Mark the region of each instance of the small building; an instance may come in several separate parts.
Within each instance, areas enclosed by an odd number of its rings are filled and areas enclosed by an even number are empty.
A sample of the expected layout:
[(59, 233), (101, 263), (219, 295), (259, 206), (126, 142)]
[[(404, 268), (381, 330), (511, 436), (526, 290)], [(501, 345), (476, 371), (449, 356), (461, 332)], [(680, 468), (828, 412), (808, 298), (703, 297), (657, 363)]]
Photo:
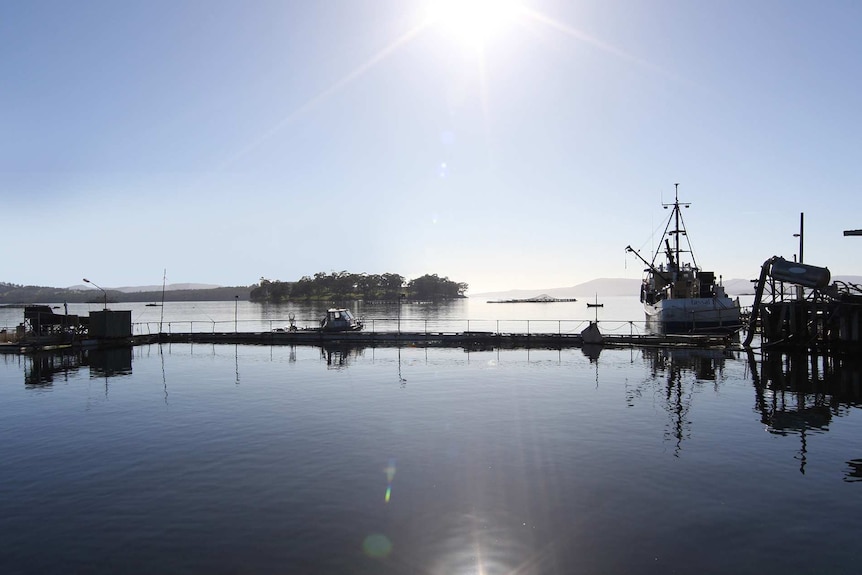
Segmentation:
[(86, 326), (86, 318), (81, 318), (77, 315), (59, 314), (55, 313), (49, 305), (27, 305), (24, 309), (24, 316), (23, 333), (18, 334), (39, 337), (78, 333)]
[(132, 333), (131, 311), (122, 311), (105, 310), (90, 312), (89, 323), (89, 337), (98, 339), (121, 338), (131, 337)]

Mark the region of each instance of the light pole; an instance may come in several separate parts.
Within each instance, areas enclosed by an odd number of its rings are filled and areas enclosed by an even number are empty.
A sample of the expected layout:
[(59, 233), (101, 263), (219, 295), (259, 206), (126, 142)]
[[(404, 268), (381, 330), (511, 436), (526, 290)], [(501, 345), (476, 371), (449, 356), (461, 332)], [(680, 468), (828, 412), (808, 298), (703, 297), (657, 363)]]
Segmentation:
[(400, 337), (401, 330), (400, 326), (401, 320), (401, 309), (402, 303), (404, 299), (406, 296), (406, 294), (402, 293), (399, 294), (398, 305), (398, 334)]
[(235, 333), (238, 333), (237, 320), (238, 300), (239, 296), (235, 294)]
[(804, 233), (804, 213), (800, 213), (800, 225), (798, 234), (793, 234), (793, 237), (799, 237), (799, 254), (798, 263), (803, 263), (803, 255)]
[(104, 300), (104, 309), (107, 310), (107, 294), (105, 290), (93, 282), (86, 278), (82, 278), (84, 282), (92, 285), (103, 292)]
[[(799, 242), (798, 263), (802, 264), (803, 262), (804, 229), (804, 213), (800, 212), (800, 225), (798, 234), (793, 234), (793, 236), (799, 238)], [(797, 299), (800, 300), (804, 299), (804, 287), (801, 285), (797, 285), (796, 288), (797, 295)]]

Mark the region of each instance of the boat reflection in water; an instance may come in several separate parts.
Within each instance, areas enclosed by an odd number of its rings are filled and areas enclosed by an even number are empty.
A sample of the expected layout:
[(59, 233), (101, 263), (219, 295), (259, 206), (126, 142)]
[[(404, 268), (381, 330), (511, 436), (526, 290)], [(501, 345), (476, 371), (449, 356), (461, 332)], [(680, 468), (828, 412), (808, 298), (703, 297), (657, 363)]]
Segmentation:
[(674, 456), (680, 456), (683, 442), (691, 436), (692, 417), (690, 413), (695, 392), (704, 386), (704, 382), (715, 382), (716, 386), (723, 378), (723, 373), (726, 361), (735, 357), (733, 352), (723, 349), (692, 349), (644, 348), (642, 352), (650, 371), (650, 375), (642, 384), (626, 390), (627, 405), (632, 406), (638, 399), (647, 394), (647, 389), (658, 386), (664, 397), (662, 407), (669, 418), (665, 428), (665, 440), (674, 443)]
[(663, 373), (667, 374), (668, 382), (679, 381), (683, 373), (690, 372), (698, 380), (714, 381), (722, 374), (726, 360), (735, 358), (734, 352), (723, 349), (686, 349), (644, 348), (643, 353), (644, 357), (649, 363), (652, 375), (655, 377)]
[[(807, 354), (767, 353), (760, 359), (749, 353), (748, 359), (755, 392), (755, 408), (768, 432), (779, 437), (799, 437), (799, 447), (794, 457), (799, 461), (799, 471), (804, 474), (808, 461), (810, 435), (828, 433), (835, 419), (848, 415), (862, 404), (862, 360), (845, 356), (823, 356)], [(717, 391), (720, 384), (735, 378), (725, 375), (726, 365), (733, 362), (738, 353), (722, 350), (644, 349), (642, 353), (649, 366), (650, 376), (644, 382), (627, 390), (627, 402), (631, 407), (644, 396), (654, 397), (659, 390), (664, 400), (661, 405), (668, 417), (664, 439), (674, 443), (674, 454), (680, 456), (684, 440), (691, 438), (693, 421), (697, 419), (692, 413), (693, 403), (709, 381)], [(862, 452), (848, 454), (845, 481), (862, 481)]]
[(348, 343), (337, 343), (327, 344), (320, 346), (320, 351), (321, 359), (325, 361), (328, 369), (334, 369), (338, 370), (348, 368), (352, 360), (363, 356), (366, 348), (365, 346)]
[[(5, 466), (0, 531), (9, 554), (4, 572), (116, 572), (119, 564), (143, 573), (174, 572), (445, 573), (666, 573), (670, 571), (732, 573), (846, 572), (855, 562), (855, 531), (862, 466), (858, 421), (843, 414), (859, 410), (859, 364), (824, 358), (769, 356), (752, 368), (739, 351), (646, 348), (544, 349), (533, 347), (475, 352), (459, 347), (385, 346), (239, 345), (176, 343), (133, 347), (134, 374), (103, 382), (87, 375), (88, 356), (70, 357), (68, 383), (49, 393), (20, 387), (27, 356), (8, 357), (0, 375), (16, 385), (0, 385), (6, 433), (0, 448)], [(787, 413), (819, 401), (829, 416), (788, 424)], [(795, 458), (800, 434), (815, 426), (820, 436), (808, 439), (804, 477)], [(132, 368), (121, 354), (112, 364), (89, 373), (120, 374)]]
[[(758, 364), (752, 353), (749, 357), (756, 393), (756, 408), (770, 433), (782, 436), (798, 436), (800, 443), (796, 457), (800, 463), (799, 472), (805, 473), (809, 448), (808, 441), (810, 435), (828, 432), (833, 419), (849, 415), (852, 409), (862, 405), (862, 360), (856, 357), (819, 355), (803, 353), (766, 353)], [(845, 481), (862, 481), (862, 459), (855, 458), (847, 462), (848, 468), (845, 472)]]
[[(351, 343), (340, 342), (325, 344), (320, 346), (320, 358), (325, 361), (327, 370), (343, 370), (348, 368), (352, 362), (364, 357), (368, 346)], [(402, 376), (401, 347), (397, 347), (397, 377), (399, 382), (403, 385), (407, 381)]]

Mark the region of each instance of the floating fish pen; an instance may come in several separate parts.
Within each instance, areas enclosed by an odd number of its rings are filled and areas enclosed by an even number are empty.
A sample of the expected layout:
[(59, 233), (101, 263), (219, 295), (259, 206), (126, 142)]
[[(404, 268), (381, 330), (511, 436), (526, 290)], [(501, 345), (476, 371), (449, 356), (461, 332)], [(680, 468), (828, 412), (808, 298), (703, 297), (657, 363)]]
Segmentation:
[(750, 345), (754, 335), (759, 333), (762, 347), (808, 348), (850, 352), (862, 350), (862, 286), (838, 281), (830, 283), (830, 271), (825, 268), (787, 261), (779, 257), (774, 257), (764, 262), (759, 278), (756, 282), (755, 299), (749, 319), (749, 327), (745, 345)]
[(107, 338), (86, 336), (51, 340), (26, 338), (15, 343), (0, 344), (0, 353), (19, 354), (31, 354), (43, 352), (65, 352), (80, 349), (106, 349), (163, 343), (168, 343), (288, 346), (295, 345), (325, 346), (334, 344), (369, 347), (459, 347), (467, 349), (499, 349), (532, 348), (557, 349), (588, 346), (627, 347), (713, 348), (726, 349), (738, 347), (738, 338), (732, 334), (602, 334), (597, 324), (593, 323), (579, 333), (517, 333), (485, 331), (432, 332), (358, 331), (329, 332), (320, 330), (253, 332), (175, 332)]
[(550, 296), (546, 294), (541, 294), (541, 295), (529, 298), (517, 298), (498, 300), (488, 300), (487, 303), (495, 304), (496, 303), (551, 303), (572, 302), (576, 302), (577, 298), (558, 298)]
[[(622, 324), (614, 328), (615, 322), (604, 322), (600, 330), (599, 322), (582, 320), (538, 320), (545, 325), (537, 331), (527, 319), (525, 331), (496, 322), (496, 329), (476, 329), (475, 324), (492, 323), (486, 320), (466, 320), (466, 330), (456, 327), (458, 320), (432, 325), (425, 321), (424, 329), (402, 329), (402, 321), (378, 320), (385, 325), (390, 324), (398, 329), (375, 329), (374, 319), (367, 322), (354, 318), (346, 309), (336, 308), (328, 310), (325, 319), (315, 327), (298, 328), (292, 314), (287, 328), (240, 330), (237, 321), (229, 322), (233, 330), (217, 329), (216, 322), (211, 322), (211, 330), (202, 331), (195, 328), (194, 322), (156, 323), (157, 331), (149, 331), (150, 324), (132, 324), (130, 312), (105, 310), (91, 313), (89, 318), (56, 314), (49, 309), (27, 309), (24, 323), (9, 341), (0, 342), (0, 354), (26, 354), (112, 348), (160, 343), (271, 345), (327, 345), (451, 347), (492, 349), (519, 348), (561, 348), (586, 346), (627, 347), (631, 346), (646, 347), (726, 348), (738, 346), (738, 336), (734, 333), (675, 334), (671, 333), (635, 333), (634, 322), (626, 322), (629, 334), (619, 333)], [(174, 328), (179, 324), (184, 325), (181, 332)], [(575, 327), (563, 328), (564, 321)], [(555, 326), (548, 330), (548, 322)]]
[(701, 335), (665, 334), (600, 334), (597, 329), (588, 328), (579, 333), (503, 333), (479, 331), (459, 332), (374, 332), (360, 331), (333, 333), (319, 332), (301, 332), (257, 333), (249, 332), (227, 333), (206, 333), (202, 332), (162, 334), (154, 339), (140, 339), (141, 343), (157, 341), (175, 343), (185, 343), (273, 345), (313, 345), (346, 344), (369, 346), (382, 346), (493, 348), (554, 348), (581, 347), (585, 345), (601, 345), (609, 347), (631, 346), (646, 347), (662, 346), (671, 347), (728, 348), (735, 345), (733, 335), (705, 334)]

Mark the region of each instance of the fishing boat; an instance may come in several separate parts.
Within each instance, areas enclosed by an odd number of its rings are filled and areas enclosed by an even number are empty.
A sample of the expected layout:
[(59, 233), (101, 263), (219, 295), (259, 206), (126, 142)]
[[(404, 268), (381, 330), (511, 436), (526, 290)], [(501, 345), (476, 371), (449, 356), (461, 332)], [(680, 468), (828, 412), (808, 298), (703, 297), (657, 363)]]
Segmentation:
[[(678, 184), (675, 184), (675, 196), (673, 204), (662, 204), (665, 209), (672, 208), (658, 248), (649, 262), (629, 245), (625, 251), (633, 253), (646, 265), (645, 276), (640, 289), (640, 300), (644, 306), (647, 322), (650, 327), (663, 333), (730, 332), (738, 330), (741, 326), (739, 300), (729, 297), (714, 272), (702, 270), (696, 263), (682, 216), (681, 207), (689, 208), (690, 203), (681, 203), (678, 198)], [(665, 262), (657, 263), (663, 254)], [(681, 239), (685, 240), (685, 246), (681, 246)]]
[(599, 303), (597, 299), (597, 293), (595, 296), (595, 303), (586, 302), (586, 306), (589, 308), (598, 308), (603, 307), (604, 303)]
[(321, 331), (331, 332), (348, 331), (360, 331), (363, 327), (362, 320), (356, 318), (348, 309), (342, 308), (333, 308), (328, 310), (326, 314), (320, 322), (320, 327)]

